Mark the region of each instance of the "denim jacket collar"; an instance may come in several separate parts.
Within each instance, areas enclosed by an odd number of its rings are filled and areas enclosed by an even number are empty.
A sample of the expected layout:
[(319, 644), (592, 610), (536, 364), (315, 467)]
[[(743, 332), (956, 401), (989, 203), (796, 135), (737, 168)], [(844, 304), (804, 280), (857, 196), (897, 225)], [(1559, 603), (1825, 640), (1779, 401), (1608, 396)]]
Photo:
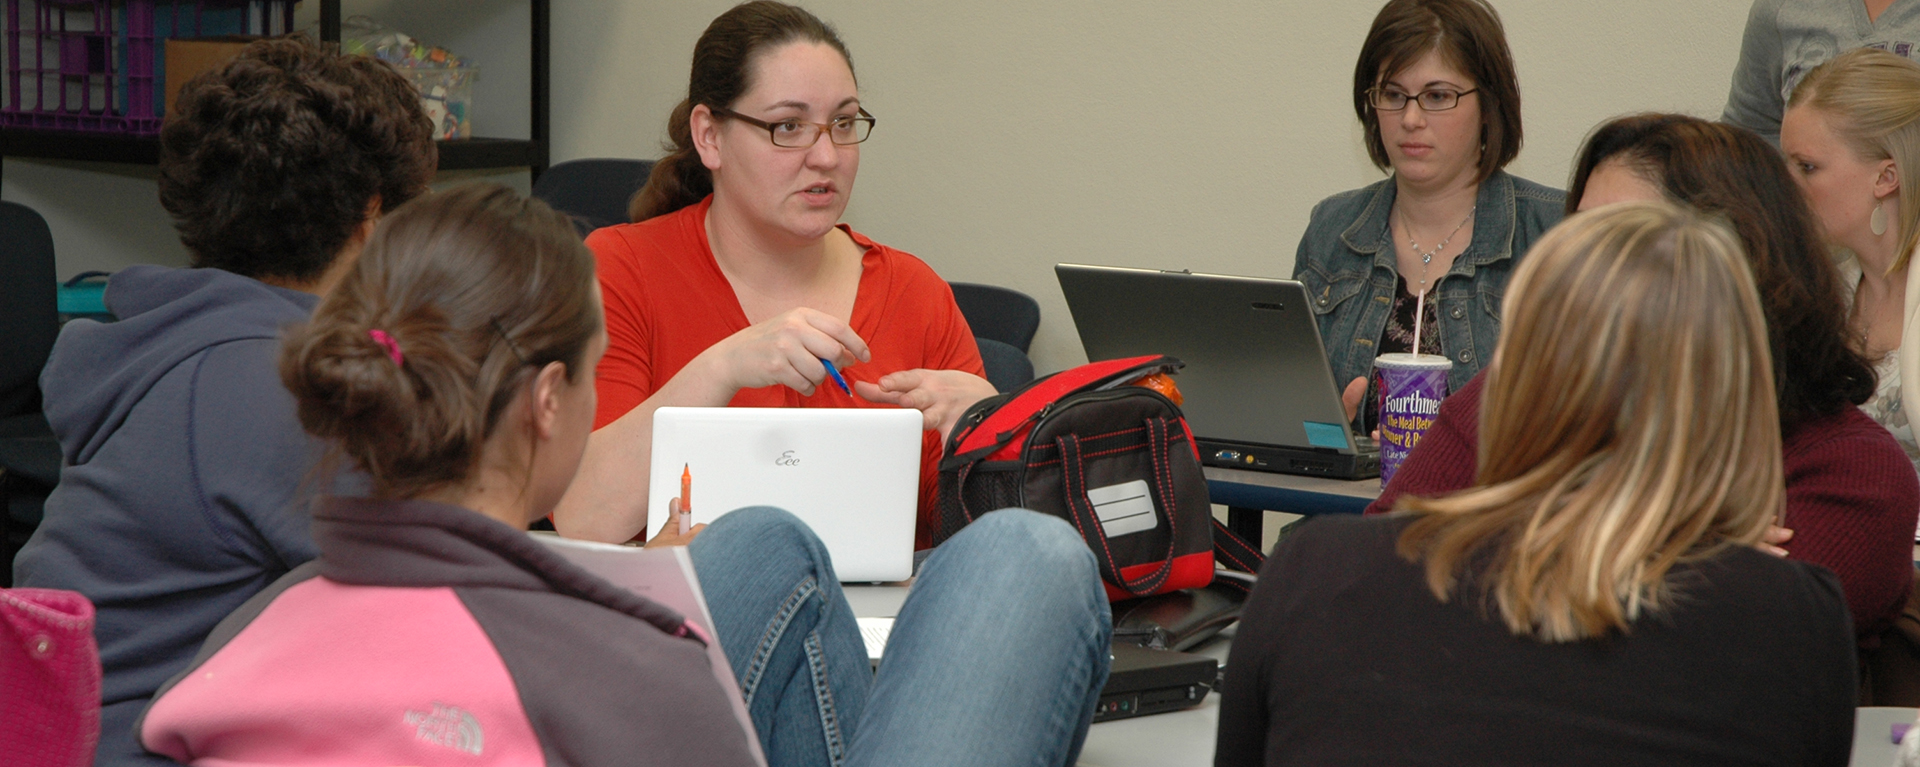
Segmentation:
[[(1471, 277), (1477, 267), (1511, 258), (1516, 212), (1513, 178), (1503, 170), (1498, 170), (1479, 185), (1474, 216), (1474, 233), (1467, 249), (1458, 256), (1445, 276)], [(1375, 269), (1397, 270), (1397, 257), (1390, 245), (1390, 216), (1397, 193), (1397, 183), (1391, 177), (1377, 184), (1372, 198), (1356, 221), (1340, 235), (1342, 242), (1356, 253), (1373, 253)]]

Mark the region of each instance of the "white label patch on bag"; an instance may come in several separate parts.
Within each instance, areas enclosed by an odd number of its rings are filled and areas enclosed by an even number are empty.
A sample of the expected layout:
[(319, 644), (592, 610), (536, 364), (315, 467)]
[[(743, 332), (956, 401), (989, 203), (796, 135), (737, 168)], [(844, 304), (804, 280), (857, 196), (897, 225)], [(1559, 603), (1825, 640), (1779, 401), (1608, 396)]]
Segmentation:
[(1089, 489), (1087, 495), (1107, 537), (1112, 538), (1157, 528), (1157, 517), (1148, 484), (1141, 479), (1120, 484)]

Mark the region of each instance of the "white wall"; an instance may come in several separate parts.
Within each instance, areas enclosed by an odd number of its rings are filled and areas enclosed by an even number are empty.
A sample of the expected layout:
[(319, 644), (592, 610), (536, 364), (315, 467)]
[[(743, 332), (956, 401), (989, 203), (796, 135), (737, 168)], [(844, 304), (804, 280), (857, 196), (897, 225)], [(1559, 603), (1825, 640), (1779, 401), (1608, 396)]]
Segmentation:
[[(1043, 373), (1085, 360), (1050, 266), (1067, 261), (1286, 276), (1310, 207), (1324, 196), (1382, 178), (1367, 159), (1349, 97), (1354, 58), (1378, 3), (1316, 0), (1221, 0), (1203, 3), (1093, 0), (919, 2), (895, 0), (812, 0), (807, 7), (837, 25), (853, 53), (865, 104), (879, 119), (846, 220), (866, 234), (919, 255), (950, 280), (996, 283), (1020, 289), (1041, 300), (1044, 322), (1031, 354)], [(1625, 0), (1575, 4), (1562, 0), (1495, 0), (1508, 28), (1524, 92), (1527, 146), (1510, 171), (1560, 187), (1584, 132), (1607, 116), (1630, 111), (1671, 110), (1717, 117), (1736, 56), (1748, 0)], [(554, 16), (557, 48), (554, 158), (656, 155), (667, 112), (683, 96), (692, 43), (729, 1), (560, 0)]]
[[(1317, 0), (1218, 0), (1199, 4), (1135, 0), (809, 0), (808, 7), (838, 26), (854, 55), (866, 102), (879, 121), (847, 219), (862, 232), (923, 257), (948, 279), (1011, 285), (1040, 299), (1045, 319), (1032, 354), (1043, 373), (1079, 362), (1083, 355), (1050, 269), (1058, 260), (1286, 276), (1309, 209), (1321, 197), (1382, 178), (1367, 161), (1348, 95), (1354, 57), (1378, 3)], [(1622, 0), (1577, 4), (1562, 0), (1494, 0), (1506, 21), (1525, 95), (1526, 145), (1512, 172), (1560, 187), (1581, 137), (1602, 118), (1629, 111), (1670, 110), (1717, 117), (1734, 61), (1749, 0)], [(683, 95), (691, 49), (699, 34), (733, 0), (554, 0), (554, 158), (658, 155), (667, 113)], [(94, 265), (185, 261), (152, 194), (149, 169), (7, 160), (0, 196), (38, 206), (52, 218), (64, 275)], [(415, 15), (416, 0), (367, 0), (348, 12), (386, 11), (413, 25), (445, 25), (441, 42), (482, 59), (517, 62), (520, 52), (506, 47), (515, 0), (426, 0), (441, 17)], [(512, 99), (525, 87), (485, 76)], [(482, 101), (479, 120), (499, 113)]]

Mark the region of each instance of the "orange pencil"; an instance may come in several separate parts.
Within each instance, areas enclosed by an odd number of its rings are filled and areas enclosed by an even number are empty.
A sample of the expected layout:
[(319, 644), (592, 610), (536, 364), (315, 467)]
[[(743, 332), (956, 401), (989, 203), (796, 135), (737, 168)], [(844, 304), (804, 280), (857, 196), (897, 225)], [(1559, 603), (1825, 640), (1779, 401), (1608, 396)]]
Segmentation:
[(678, 509), (676, 516), (679, 534), (683, 536), (689, 533), (691, 526), (691, 485), (690, 464), (683, 464), (683, 471)]

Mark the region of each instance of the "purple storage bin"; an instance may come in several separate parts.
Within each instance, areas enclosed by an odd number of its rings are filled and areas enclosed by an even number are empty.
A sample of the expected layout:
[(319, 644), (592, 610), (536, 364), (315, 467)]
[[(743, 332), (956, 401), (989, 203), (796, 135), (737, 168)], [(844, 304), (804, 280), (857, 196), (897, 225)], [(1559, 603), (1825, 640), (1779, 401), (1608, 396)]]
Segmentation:
[(292, 29), (294, 0), (5, 0), (5, 17), (0, 19), (0, 46), (4, 46), (5, 79), (0, 84), (0, 126), (152, 136), (158, 133), (165, 112), (163, 39), (239, 34), (281, 35)]

